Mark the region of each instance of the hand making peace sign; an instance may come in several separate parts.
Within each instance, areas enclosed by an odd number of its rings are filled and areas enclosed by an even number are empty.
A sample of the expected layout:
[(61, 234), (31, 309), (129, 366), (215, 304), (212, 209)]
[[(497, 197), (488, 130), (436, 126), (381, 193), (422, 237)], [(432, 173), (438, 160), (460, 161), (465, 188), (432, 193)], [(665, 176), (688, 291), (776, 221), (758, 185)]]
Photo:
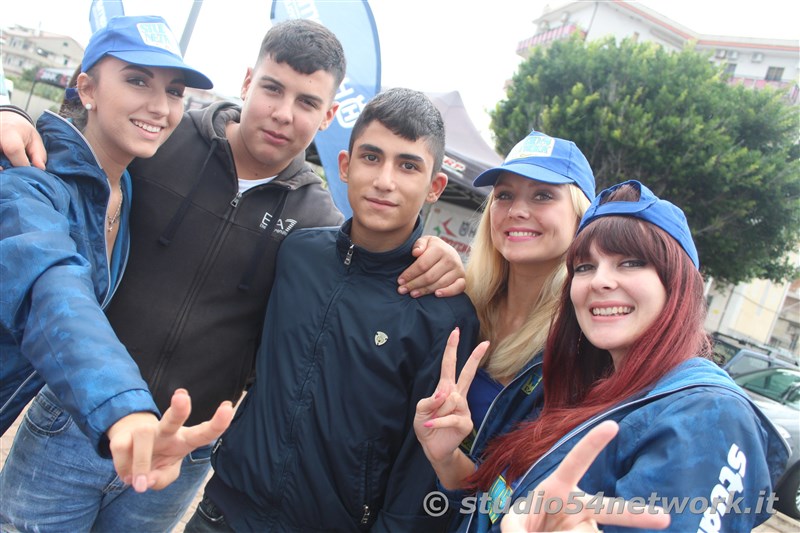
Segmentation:
[(433, 395), (418, 402), (414, 421), (415, 432), (429, 460), (434, 465), (451, 457), (465, 437), (469, 435), (473, 425), (467, 403), (466, 396), (481, 360), (489, 346), (488, 340), (480, 343), (473, 351), (462, 370), (460, 376), (456, 380), (456, 365), (459, 331), (457, 327), (450, 335), (443, 355), (440, 380)]

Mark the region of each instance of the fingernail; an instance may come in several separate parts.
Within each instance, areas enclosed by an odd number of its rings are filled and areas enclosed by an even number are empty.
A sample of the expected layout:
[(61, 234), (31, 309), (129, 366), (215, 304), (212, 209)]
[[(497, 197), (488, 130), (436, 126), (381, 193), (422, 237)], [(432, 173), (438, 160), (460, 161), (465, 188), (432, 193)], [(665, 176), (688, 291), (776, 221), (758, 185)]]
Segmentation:
[(404, 286), (400, 286), (402, 287), (399, 287), (398, 292), (401, 294), (407, 294), (408, 292), (408, 288)]
[(138, 475), (135, 479), (133, 485), (134, 490), (141, 493), (146, 491), (148, 487), (147, 477), (144, 475)]
[(424, 423), (424, 427), (428, 427), (428, 428), (433, 426), (433, 422), (432, 421), (428, 421)]
[(421, 294), (422, 293), (418, 290), (415, 290), (410, 293), (411, 297), (416, 298), (420, 296)]
[(406, 281), (404, 278), (400, 278), (399, 277), (398, 282), (400, 285), (405, 285)]

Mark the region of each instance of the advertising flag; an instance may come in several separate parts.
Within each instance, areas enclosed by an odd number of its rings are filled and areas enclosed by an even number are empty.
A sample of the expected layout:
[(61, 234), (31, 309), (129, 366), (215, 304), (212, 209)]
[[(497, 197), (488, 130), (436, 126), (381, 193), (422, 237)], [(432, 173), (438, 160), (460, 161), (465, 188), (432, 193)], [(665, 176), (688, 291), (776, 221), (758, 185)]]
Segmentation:
[(373, 15), (367, 0), (272, 0), (271, 19), (273, 24), (283, 20), (297, 18), (311, 19), (322, 24), (332, 31), (342, 43), (347, 63), (346, 75), (335, 96), (340, 108), (330, 126), (324, 131), (316, 133), (315, 142), (334, 202), (347, 218), (352, 214), (348, 203), (346, 185), (339, 179), (338, 164), (338, 152), (347, 149), (351, 130), (363, 107), (380, 89), (381, 72), (379, 41)]
[(123, 0), (92, 0), (89, 14), (91, 29), (92, 33), (105, 26), (110, 18), (117, 16), (124, 16)]

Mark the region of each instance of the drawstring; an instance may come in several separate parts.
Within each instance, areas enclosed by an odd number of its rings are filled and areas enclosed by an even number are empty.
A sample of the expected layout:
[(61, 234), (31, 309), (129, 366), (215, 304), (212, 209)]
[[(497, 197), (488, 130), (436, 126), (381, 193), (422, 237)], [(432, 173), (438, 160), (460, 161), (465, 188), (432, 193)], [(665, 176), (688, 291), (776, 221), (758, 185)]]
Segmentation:
[(185, 216), (192, 202), (193, 198), (199, 189), (200, 184), (202, 180), (204, 172), (208, 163), (214, 152), (218, 139), (213, 138), (209, 150), (198, 174), (198, 177), (189, 193), (184, 199), (179, 208), (169, 223), (159, 239), (159, 243), (165, 246), (169, 246)]
[(243, 275), (239, 284), (238, 289), (247, 292), (250, 288), (269, 240), (273, 233), (275, 226), (280, 218), (288, 197), (289, 189), (283, 189), (270, 221), (266, 228), (259, 237), (258, 241), (255, 247), (248, 267)]

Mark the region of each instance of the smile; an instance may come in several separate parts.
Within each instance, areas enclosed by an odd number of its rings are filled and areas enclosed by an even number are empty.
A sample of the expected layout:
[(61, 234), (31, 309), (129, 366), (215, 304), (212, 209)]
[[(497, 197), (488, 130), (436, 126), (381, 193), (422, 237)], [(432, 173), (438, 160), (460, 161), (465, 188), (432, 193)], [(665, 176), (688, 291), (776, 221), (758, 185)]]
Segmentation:
[(605, 308), (595, 308), (591, 309), (592, 316), (620, 316), (629, 314), (633, 311), (633, 307), (621, 306)]
[(153, 125), (142, 122), (133, 119), (132, 123), (136, 126), (148, 132), (153, 133), (158, 133), (164, 128), (162, 127)]

